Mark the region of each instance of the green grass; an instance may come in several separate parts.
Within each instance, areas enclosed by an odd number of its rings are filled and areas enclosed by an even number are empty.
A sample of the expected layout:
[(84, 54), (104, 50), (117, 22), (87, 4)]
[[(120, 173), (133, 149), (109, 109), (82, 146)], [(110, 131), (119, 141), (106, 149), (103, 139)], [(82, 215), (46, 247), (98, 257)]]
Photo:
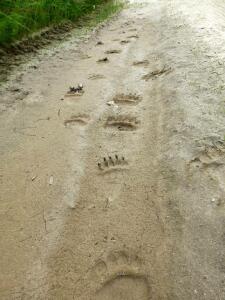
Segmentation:
[(29, 35), (34, 32), (46, 27), (64, 22), (65, 21), (76, 21), (83, 16), (94, 11), (95, 22), (100, 22), (116, 11), (121, 7), (121, 4), (116, 3), (111, 0), (37, 0), (0, 0), (0, 46), (6, 46), (17, 40)]
[(117, 2), (115, 1), (107, 1), (102, 7), (102, 9), (96, 10), (96, 13), (94, 13), (95, 16), (90, 23), (92, 27), (93, 26), (96, 25), (96, 24), (101, 22), (108, 18), (109, 16), (114, 14), (120, 10), (124, 7), (124, 3), (123, 5), (122, 1)]

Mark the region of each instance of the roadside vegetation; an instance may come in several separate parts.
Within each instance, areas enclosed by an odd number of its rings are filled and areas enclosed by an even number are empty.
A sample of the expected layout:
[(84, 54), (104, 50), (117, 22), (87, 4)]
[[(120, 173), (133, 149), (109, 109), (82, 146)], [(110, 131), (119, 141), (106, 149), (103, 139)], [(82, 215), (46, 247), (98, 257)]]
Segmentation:
[(44, 28), (66, 22), (71, 21), (73, 22), (88, 14), (93, 13), (94, 15), (95, 22), (98, 22), (117, 11), (122, 5), (111, 0), (0, 0), (0, 46), (4, 47), (9, 45), (13, 42), (31, 34), (43, 28)]

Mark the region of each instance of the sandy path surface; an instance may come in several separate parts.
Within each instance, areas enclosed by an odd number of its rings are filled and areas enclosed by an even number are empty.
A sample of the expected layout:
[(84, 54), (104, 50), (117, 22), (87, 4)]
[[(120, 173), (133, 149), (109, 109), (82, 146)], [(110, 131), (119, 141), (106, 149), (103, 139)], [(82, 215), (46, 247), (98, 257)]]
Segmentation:
[[(12, 76), (8, 84), (1, 90), (0, 101), (0, 198), (0, 254), (0, 299), (146, 300), (153, 299), (188, 300), (192, 299), (225, 300), (225, 93), (224, 88), (225, 74), (225, 5), (222, 1), (150, 0), (146, 3), (136, 2), (108, 23), (88, 35), (79, 38), (73, 37), (37, 55)], [(83, 83), (84, 94), (67, 94), (69, 87)], [(108, 61), (99, 61), (106, 57)]]

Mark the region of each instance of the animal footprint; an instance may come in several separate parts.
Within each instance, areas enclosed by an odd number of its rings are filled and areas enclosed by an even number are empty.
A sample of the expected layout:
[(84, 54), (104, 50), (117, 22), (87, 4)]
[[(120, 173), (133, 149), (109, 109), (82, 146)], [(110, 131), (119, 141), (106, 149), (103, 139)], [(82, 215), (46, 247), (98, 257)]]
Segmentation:
[(147, 60), (140, 60), (142, 61), (137, 61), (133, 62), (133, 66), (148, 66), (149, 65), (149, 61)]
[(122, 156), (120, 157), (116, 154), (115, 156), (111, 156), (105, 157), (104, 156), (103, 161), (98, 163), (98, 167), (101, 172), (105, 174), (105, 173), (109, 173), (115, 171), (122, 171), (127, 169), (128, 163), (126, 159)]
[(191, 160), (190, 164), (195, 166), (196, 167), (204, 167), (202, 168), (211, 167), (216, 167), (220, 166), (225, 165), (225, 141), (220, 140), (214, 142), (210, 145), (205, 145), (203, 150), (201, 150), (197, 156), (193, 159)]
[(69, 90), (65, 96), (65, 97), (78, 96), (82, 96), (84, 92), (83, 87), (83, 85), (82, 84), (78, 84), (78, 86), (76, 87), (70, 87)]
[(136, 105), (141, 101), (141, 97), (139, 95), (133, 94), (118, 94), (113, 98), (113, 102), (119, 104), (125, 104)]
[(105, 63), (109, 62), (109, 59), (106, 57), (103, 58), (98, 60), (97, 62), (100, 63)]
[(98, 41), (96, 44), (96, 46), (99, 46), (105, 44), (101, 41)]
[(105, 124), (106, 127), (116, 127), (118, 130), (123, 131), (132, 131), (137, 129), (137, 124), (138, 126), (139, 122), (135, 117), (125, 116), (109, 116)]
[(128, 29), (128, 31), (133, 32), (137, 31), (137, 29), (135, 28), (130, 28), (132, 29)]
[(120, 44), (124, 45), (122, 44), (127, 44), (131, 42), (128, 40), (122, 40), (121, 39)]
[(131, 40), (131, 38), (138, 39), (139, 37), (136, 33), (135, 35), (131, 35), (126, 38), (130, 38)]
[(66, 119), (64, 122), (65, 127), (67, 127), (71, 126), (75, 124), (85, 125), (87, 124), (89, 120), (89, 116), (84, 114), (80, 114), (76, 115), (72, 115), (70, 119)]
[(93, 268), (95, 279), (99, 281), (99, 287), (95, 293), (93, 300), (123, 300), (127, 299), (132, 300), (140, 299), (143, 300), (147, 300), (151, 299), (151, 290), (148, 278), (143, 271), (143, 266), (141, 261), (137, 255), (131, 255), (125, 251), (117, 251), (110, 253), (106, 259), (98, 261), (94, 268)]
[(121, 50), (115, 49), (111, 49), (113, 50), (108, 50), (104, 53), (109, 54), (117, 54), (121, 53)]
[(165, 65), (162, 69), (158, 69), (154, 71), (150, 72), (147, 74), (143, 76), (142, 77), (143, 80), (147, 81), (151, 79), (152, 78), (156, 78), (164, 74), (167, 74), (171, 72), (171, 68), (166, 68)]

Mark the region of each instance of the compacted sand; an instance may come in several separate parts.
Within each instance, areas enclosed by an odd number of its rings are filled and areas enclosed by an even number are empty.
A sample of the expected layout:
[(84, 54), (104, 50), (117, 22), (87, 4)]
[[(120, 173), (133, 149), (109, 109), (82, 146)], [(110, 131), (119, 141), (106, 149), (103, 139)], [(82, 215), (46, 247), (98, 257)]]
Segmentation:
[[(85, 36), (78, 38), (74, 36), (36, 55), (11, 76), (10, 81), (2, 88), (0, 98), (0, 198), (0, 231), (0, 299), (142, 300), (159, 299), (181, 300), (202, 299), (210, 300), (225, 299), (225, 89), (225, 5), (222, 1), (204, 0), (150, 0), (145, 3), (135, 2), (112, 20)], [(80, 83), (84, 84), (82, 92), (68, 93), (69, 87), (75, 87)]]

